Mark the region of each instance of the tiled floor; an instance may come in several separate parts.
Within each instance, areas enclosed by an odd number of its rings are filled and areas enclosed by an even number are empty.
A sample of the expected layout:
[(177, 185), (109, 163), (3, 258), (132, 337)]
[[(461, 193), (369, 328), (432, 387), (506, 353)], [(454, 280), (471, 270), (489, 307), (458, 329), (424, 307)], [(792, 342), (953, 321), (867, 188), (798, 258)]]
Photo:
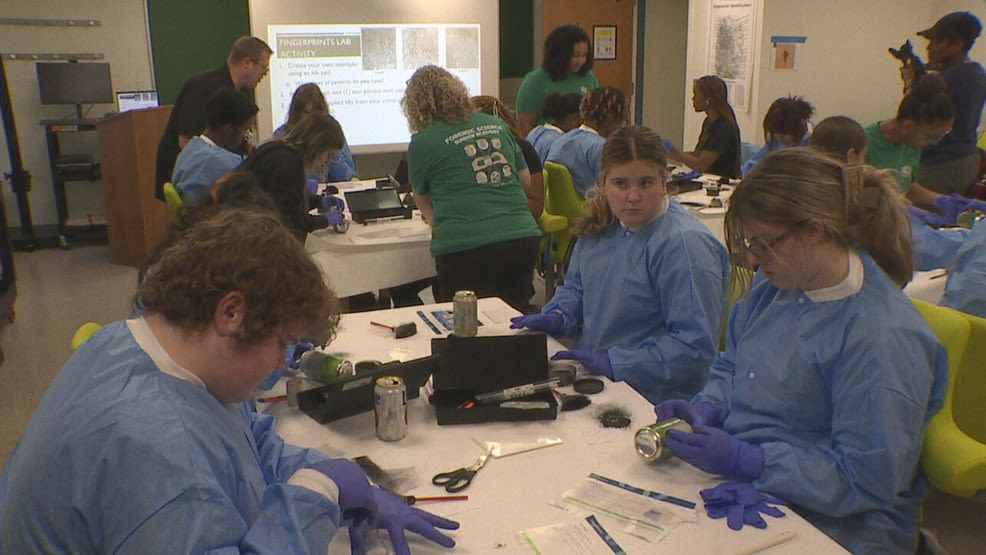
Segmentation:
[[(4, 464), (52, 379), (69, 355), (69, 344), (74, 331), (87, 320), (105, 323), (126, 317), (130, 310), (130, 297), (136, 284), (136, 269), (110, 264), (106, 246), (87, 246), (66, 251), (46, 250), (15, 254), (18, 293), (15, 321), (0, 329), (0, 342), (7, 358), (0, 368), (0, 383), (4, 384), (5, 395), (0, 396), (0, 465)], [(985, 541), (986, 503), (964, 500), (935, 492), (929, 497), (924, 510), (924, 525), (932, 531), (946, 550), (951, 554), (982, 553)], [(532, 302), (543, 303), (543, 284), (535, 283), (538, 293)]]

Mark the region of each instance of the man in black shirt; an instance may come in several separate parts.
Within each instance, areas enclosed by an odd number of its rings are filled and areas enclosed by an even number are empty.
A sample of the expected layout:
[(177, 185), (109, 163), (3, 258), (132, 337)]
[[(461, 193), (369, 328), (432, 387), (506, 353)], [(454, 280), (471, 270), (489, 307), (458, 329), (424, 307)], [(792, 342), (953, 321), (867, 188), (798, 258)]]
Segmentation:
[(232, 88), (244, 92), (253, 89), (268, 72), (272, 50), (263, 40), (249, 35), (235, 40), (225, 63), (220, 67), (194, 76), (185, 83), (179, 95), (159, 144), (157, 155), (155, 193), (158, 199), (163, 200), (163, 183), (170, 181), (178, 153), (191, 138), (201, 133), (206, 124), (206, 101), (216, 91), (223, 88)]

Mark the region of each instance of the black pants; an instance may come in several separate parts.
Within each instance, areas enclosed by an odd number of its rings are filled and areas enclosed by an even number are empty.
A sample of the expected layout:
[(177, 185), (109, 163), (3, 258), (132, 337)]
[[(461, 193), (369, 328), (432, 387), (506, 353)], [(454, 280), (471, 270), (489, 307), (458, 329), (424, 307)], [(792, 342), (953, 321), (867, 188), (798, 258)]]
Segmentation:
[(516, 309), (524, 312), (534, 292), (532, 282), (533, 272), (540, 242), (540, 237), (529, 237), (482, 246), (472, 250), (442, 255), (435, 257), (437, 276), (434, 299), (438, 302), (449, 302), (457, 290), (472, 290), (480, 297), (499, 297)]

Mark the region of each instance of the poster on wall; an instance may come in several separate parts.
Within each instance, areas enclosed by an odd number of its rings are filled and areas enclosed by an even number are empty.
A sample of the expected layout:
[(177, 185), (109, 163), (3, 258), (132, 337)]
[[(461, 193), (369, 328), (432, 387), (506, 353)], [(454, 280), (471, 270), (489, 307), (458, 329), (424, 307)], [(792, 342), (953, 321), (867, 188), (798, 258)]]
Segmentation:
[(803, 36), (772, 36), (771, 41), (774, 51), (773, 60), (770, 68), (775, 71), (792, 71), (797, 69), (797, 57), (798, 45), (804, 43), (807, 38)]
[(593, 58), (596, 60), (616, 60), (616, 40), (617, 26), (601, 26), (593, 25), (593, 49), (594, 47)]
[(710, 73), (717, 75), (726, 82), (728, 90), (728, 101), (735, 111), (749, 112), (750, 100), (752, 86), (754, 47), (757, 43), (755, 19), (756, 11), (759, 7), (760, 0), (712, 0), (711, 9), (708, 56), (707, 65)]

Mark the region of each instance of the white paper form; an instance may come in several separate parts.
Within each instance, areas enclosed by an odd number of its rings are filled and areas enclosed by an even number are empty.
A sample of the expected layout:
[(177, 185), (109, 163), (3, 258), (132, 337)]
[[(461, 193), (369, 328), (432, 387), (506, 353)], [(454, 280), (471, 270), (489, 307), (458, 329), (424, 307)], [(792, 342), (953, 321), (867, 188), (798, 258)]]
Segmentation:
[(625, 555), (625, 551), (616, 543), (594, 516), (590, 516), (583, 519), (568, 523), (563, 523), (522, 531), (520, 536), (538, 553), (544, 555), (560, 554), (583, 555), (594, 555), (611, 552), (620, 555)]
[(632, 486), (592, 473), (582, 485), (563, 494), (563, 501), (579, 509), (612, 519), (623, 525), (622, 531), (652, 542), (660, 541), (675, 526), (683, 522), (698, 522), (694, 503)]

